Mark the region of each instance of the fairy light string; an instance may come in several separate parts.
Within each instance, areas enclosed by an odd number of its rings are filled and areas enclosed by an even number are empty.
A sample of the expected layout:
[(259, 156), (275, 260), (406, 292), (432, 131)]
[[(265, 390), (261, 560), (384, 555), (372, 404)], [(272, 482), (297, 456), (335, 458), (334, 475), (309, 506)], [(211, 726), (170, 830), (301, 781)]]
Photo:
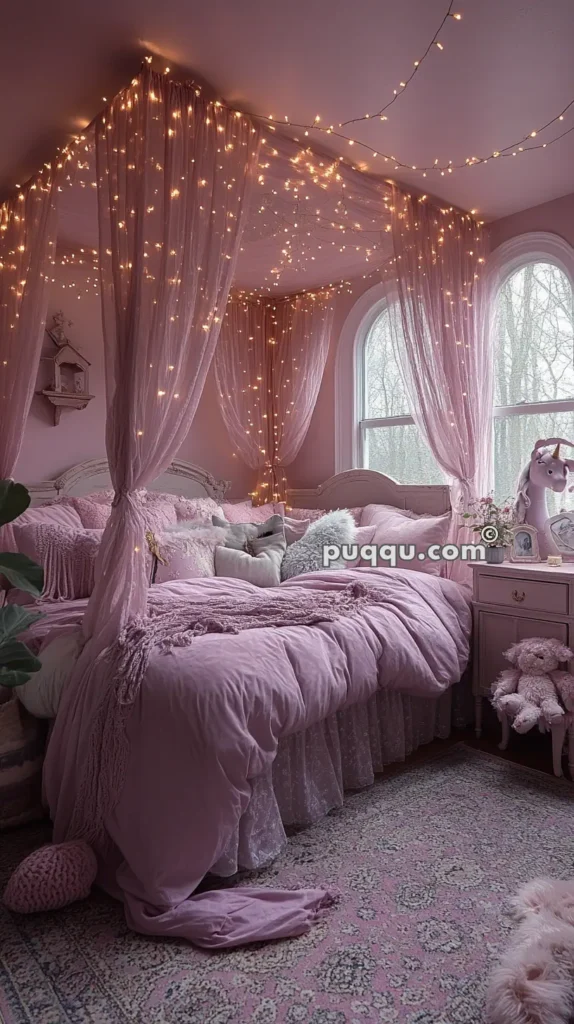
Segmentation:
[(450, 1), (446, 12), (432, 38), (420, 59), (414, 61), (414, 68), (404, 81), (400, 81), (399, 88), (394, 90), (393, 97), (377, 111), (343, 121), (339, 123), (339, 128), (373, 118), (379, 118), (386, 120), (385, 113), (404, 93), (420, 70), (429, 55), (435, 46), (441, 51), (445, 48), (439, 38), (441, 31), (450, 18), (460, 23), (463, 15), (457, 12), (453, 13), (454, 0)]

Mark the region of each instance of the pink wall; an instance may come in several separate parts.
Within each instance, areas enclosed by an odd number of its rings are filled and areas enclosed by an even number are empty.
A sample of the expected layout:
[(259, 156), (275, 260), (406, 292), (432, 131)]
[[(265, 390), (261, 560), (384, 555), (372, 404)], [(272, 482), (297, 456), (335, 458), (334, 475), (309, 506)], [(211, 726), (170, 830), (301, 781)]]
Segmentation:
[[(105, 457), (105, 398), (103, 352), (100, 300), (96, 294), (82, 294), (79, 300), (77, 283), (83, 279), (77, 268), (60, 267), (50, 298), (48, 324), (54, 311), (61, 309), (74, 325), (67, 331), (71, 342), (90, 362), (90, 391), (95, 397), (84, 411), (62, 410), (60, 425), (53, 426), (53, 408), (43, 396), (34, 395), (26, 427), (21, 453), (16, 469), (16, 478), (29, 483), (53, 478), (75, 464), (90, 459)], [(204, 467), (217, 477), (231, 481), (230, 495), (241, 497), (254, 487), (254, 474), (233, 454), (219, 410), (214, 379), (210, 373), (191, 432), (179, 452), (179, 457)], [(48, 385), (51, 372), (49, 361), (41, 360), (37, 390)], [(44, 349), (46, 356), (55, 350), (51, 340), (46, 335)]]
[(574, 246), (574, 192), (541, 205), (533, 207), (501, 219), (490, 225), (491, 237), (491, 244), (493, 249), (509, 239), (521, 234), (536, 231), (542, 231), (555, 233)]

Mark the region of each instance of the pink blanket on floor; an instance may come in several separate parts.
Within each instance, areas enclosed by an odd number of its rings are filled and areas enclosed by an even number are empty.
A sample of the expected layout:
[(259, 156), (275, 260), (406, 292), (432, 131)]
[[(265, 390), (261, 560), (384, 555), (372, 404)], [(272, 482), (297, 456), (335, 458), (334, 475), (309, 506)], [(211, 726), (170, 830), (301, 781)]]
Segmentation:
[[(306, 931), (326, 898), (319, 890), (284, 894), (244, 888), (190, 896), (221, 855), (249, 802), (252, 780), (273, 761), (280, 737), (301, 731), (352, 703), (366, 701), (380, 686), (415, 695), (437, 696), (461, 677), (468, 655), (470, 612), (466, 594), (453, 582), (406, 570), (364, 569), (344, 572), (322, 572), (295, 579), (280, 587), (305, 601), (310, 591), (341, 591), (357, 580), (377, 587), (382, 602), (366, 606), (358, 615), (310, 625), (257, 628), (233, 635), (216, 633), (197, 637), (191, 645), (152, 654), (126, 724), (129, 754), (123, 786), (104, 823), (111, 843), (98, 848), (101, 884), (124, 901), (128, 922), (136, 930), (152, 934), (182, 936), (204, 945), (223, 946)], [(93, 727), (106, 668), (104, 661), (79, 700), (64, 699), (49, 748), (46, 767), (46, 789), (55, 825), (56, 842), (69, 837)], [(238, 580), (204, 579), (162, 585), (150, 594), (150, 603), (156, 606), (170, 599), (209, 600), (219, 596), (253, 598), (257, 588)]]

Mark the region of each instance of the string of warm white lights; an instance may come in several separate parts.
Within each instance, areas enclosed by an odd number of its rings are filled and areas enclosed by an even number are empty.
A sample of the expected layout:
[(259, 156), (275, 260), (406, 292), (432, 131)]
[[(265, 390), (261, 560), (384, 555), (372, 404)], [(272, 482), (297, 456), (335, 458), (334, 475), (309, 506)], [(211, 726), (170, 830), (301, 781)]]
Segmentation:
[[(465, 158), (464, 162), (449, 161), (441, 163), (437, 157), (432, 164), (415, 165), (381, 150), (375, 150), (372, 145), (350, 137), (331, 124), (327, 127), (319, 122), (323, 119), (317, 114), (313, 123), (306, 123), (293, 120), (286, 115), (283, 119), (257, 112), (249, 112), (248, 116), (265, 123), (269, 131), (276, 131), (277, 127), (289, 127), (303, 130), (304, 137), (308, 137), (311, 131), (341, 139), (350, 146), (355, 146), (392, 165), (394, 170), (419, 171), (425, 179), (430, 172), (436, 172), (441, 176), (507, 156), (516, 156), (539, 149), (545, 149), (559, 141), (572, 131), (574, 127), (543, 143), (533, 143), (532, 140), (556, 123), (564, 120), (566, 114), (574, 105), (573, 98), (557, 113), (541, 125), (520, 137), (517, 141), (503, 145), (484, 156), (472, 156)], [(367, 165), (358, 166), (350, 161), (345, 161), (356, 170), (364, 171), (369, 169)], [(230, 109), (239, 116), (245, 115), (245, 111), (230, 106)], [(153, 62), (153, 57), (149, 56), (144, 59), (149, 63)], [(171, 68), (165, 67), (164, 74), (170, 74)], [(367, 120), (367, 114), (355, 120)], [(347, 122), (339, 122), (339, 127), (343, 127)], [(449, 12), (446, 17), (457, 17)], [(223, 105), (222, 101), (216, 101), (216, 104)], [(341, 155), (338, 160), (346, 160)]]
[(461, 21), (463, 16), (459, 13), (453, 13), (454, 0), (450, 1), (447, 11), (420, 59), (414, 61), (414, 69), (406, 79), (400, 82), (398, 89), (394, 89), (394, 96), (377, 111), (343, 121), (338, 124), (340, 128), (350, 124), (374, 118), (386, 120), (385, 113), (397, 100), (403, 94), (420, 70), (424, 62), (435, 46), (442, 51), (444, 48), (443, 43), (439, 40), (439, 36), (446, 22), (450, 19)]

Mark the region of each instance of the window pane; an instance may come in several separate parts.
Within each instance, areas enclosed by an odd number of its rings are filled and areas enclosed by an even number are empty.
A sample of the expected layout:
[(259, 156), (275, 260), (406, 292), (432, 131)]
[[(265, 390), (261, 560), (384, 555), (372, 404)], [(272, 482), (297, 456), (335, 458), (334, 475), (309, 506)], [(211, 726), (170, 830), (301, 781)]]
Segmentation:
[(409, 414), (408, 401), (393, 346), (390, 325), (390, 318), (388, 310), (384, 309), (371, 326), (364, 344), (364, 418), (383, 418)]
[[(534, 444), (538, 439), (548, 437), (564, 437), (574, 441), (574, 412), (562, 412), (553, 414), (523, 415), (494, 418), (494, 451), (495, 497), (499, 500), (503, 500), (510, 496), (514, 497), (518, 478), (522, 470), (528, 462)], [(548, 489), (547, 496), (549, 515), (557, 514), (561, 507), (573, 508), (573, 495), (566, 491), (561, 494), (555, 494)], [(569, 458), (571, 451), (574, 458), (574, 450), (566, 449)]]
[(400, 482), (408, 484), (442, 484), (446, 481), (441, 471), (423, 440), (417, 427), (413, 424), (401, 426), (367, 428), (364, 433), (364, 452), (363, 463), (366, 468), (382, 472)]
[[(500, 290), (497, 303), (496, 322), (495, 406), (507, 406), (529, 402), (570, 398), (574, 396), (574, 324), (572, 291), (568, 278), (560, 269), (549, 263), (533, 262), (511, 275)], [(544, 435), (544, 430), (538, 434), (534, 431), (532, 441)]]

